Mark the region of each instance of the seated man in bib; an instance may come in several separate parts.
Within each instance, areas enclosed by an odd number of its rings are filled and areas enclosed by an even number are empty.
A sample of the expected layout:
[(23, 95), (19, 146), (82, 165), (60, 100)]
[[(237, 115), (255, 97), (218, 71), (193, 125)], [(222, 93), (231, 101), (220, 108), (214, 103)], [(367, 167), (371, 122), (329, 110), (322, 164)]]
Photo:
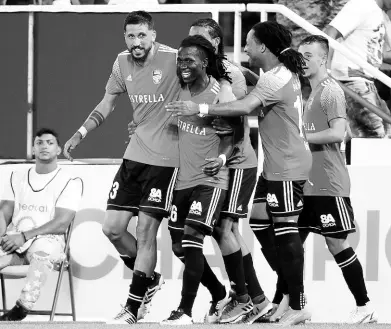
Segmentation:
[(57, 158), (61, 151), (57, 133), (50, 129), (41, 129), (36, 134), (34, 140), (33, 151), (36, 161), (34, 166), (13, 171), (9, 178), (3, 180), (5, 185), (0, 204), (0, 269), (13, 265), (29, 265), (26, 282), (20, 296), (12, 309), (0, 317), (0, 321), (19, 321), (25, 318), (39, 298), (41, 289), (54, 265), (65, 259), (64, 249), (65, 245), (64, 234), (75, 216), (83, 191), (83, 183), (81, 178), (72, 176), (67, 170), (57, 165)]

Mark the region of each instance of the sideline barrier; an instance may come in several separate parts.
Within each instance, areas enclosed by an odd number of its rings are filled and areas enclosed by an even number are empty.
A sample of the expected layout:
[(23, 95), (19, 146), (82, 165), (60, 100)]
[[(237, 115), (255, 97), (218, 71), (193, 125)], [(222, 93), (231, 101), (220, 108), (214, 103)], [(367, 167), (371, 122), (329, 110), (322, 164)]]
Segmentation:
[[(118, 312), (120, 303), (125, 302), (128, 290), (131, 274), (124, 266), (114, 248), (101, 231), (107, 196), (118, 165), (90, 164), (71, 164), (64, 162), (65, 168), (84, 179), (85, 192), (80, 209), (77, 215), (71, 245), (71, 251), (75, 276), (75, 295), (78, 320), (95, 321), (108, 319)], [(362, 264), (370, 298), (379, 315), (379, 322), (391, 323), (391, 314), (389, 310), (389, 296), (391, 288), (391, 228), (388, 186), (391, 185), (390, 167), (364, 166), (350, 166), (349, 170), (352, 183), (352, 201), (359, 230), (350, 240)], [(321, 238), (310, 235), (306, 243), (305, 264), (305, 287), (309, 305), (313, 310), (313, 322), (342, 322), (355, 306), (354, 300), (345, 284), (340, 270), (327, 250), (324, 242)], [(166, 283), (154, 300), (151, 312), (146, 318), (147, 322), (159, 321), (167, 316), (177, 305), (180, 298), (182, 265), (171, 253), (171, 241), (165, 219), (159, 232), (157, 270), (163, 273)], [(253, 254), (256, 271), (267, 296), (273, 297), (276, 277), (267, 265), (250, 229), (247, 220), (241, 222), (241, 230), (248, 245)], [(226, 275), (217, 245), (208, 237), (205, 243), (204, 251), (218, 276), (226, 280)], [(202, 287), (195, 303), (194, 314), (195, 319), (200, 321), (209, 306), (210, 297), (208, 292)], [(32, 164), (2, 164), (0, 168), (0, 189), (6, 183), (12, 170), (23, 168)], [(50, 303), (49, 297), (55, 283), (51, 275), (37, 307), (47, 307)], [(7, 294), (10, 303), (17, 299), (23, 284), (23, 280), (15, 280), (15, 284), (7, 286)], [(69, 291), (61, 291), (58, 307), (58, 311), (66, 311), (68, 306)], [(128, 229), (134, 231), (135, 219)], [(370, 173), (370, 179), (363, 179)], [(57, 321), (63, 319), (58, 316)]]

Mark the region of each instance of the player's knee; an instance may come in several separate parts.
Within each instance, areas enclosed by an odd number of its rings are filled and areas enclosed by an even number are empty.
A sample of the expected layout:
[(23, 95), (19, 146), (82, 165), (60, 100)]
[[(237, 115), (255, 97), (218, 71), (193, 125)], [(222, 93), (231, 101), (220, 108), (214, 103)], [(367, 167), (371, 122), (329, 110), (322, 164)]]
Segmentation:
[(231, 229), (226, 226), (216, 226), (215, 229), (214, 227), (213, 236), (218, 243), (222, 242), (223, 241), (228, 238), (231, 233)]
[(327, 246), (330, 252), (333, 256), (337, 255), (337, 254), (346, 249), (350, 246), (348, 241), (347, 238), (347, 234), (345, 234), (338, 237), (339, 238), (327, 237), (325, 238)]
[(105, 236), (111, 241), (116, 241), (120, 240), (124, 233), (124, 231), (119, 231), (118, 228), (116, 228), (110, 225), (103, 225), (102, 227), (102, 231)]
[(172, 250), (175, 256), (179, 258), (180, 259), (182, 259), (184, 255), (183, 246), (182, 248), (182, 243), (180, 240), (179, 242), (173, 243), (172, 246)]
[[(194, 227), (187, 225), (185, 225), (184, 234), (184, 236), (191, 236), (197, 239), (201, 239), (203, 241), (205, 234), (202, 230), (200, 226), (194, 226)], [(183, 237), (182, 240), (183, 242)]]

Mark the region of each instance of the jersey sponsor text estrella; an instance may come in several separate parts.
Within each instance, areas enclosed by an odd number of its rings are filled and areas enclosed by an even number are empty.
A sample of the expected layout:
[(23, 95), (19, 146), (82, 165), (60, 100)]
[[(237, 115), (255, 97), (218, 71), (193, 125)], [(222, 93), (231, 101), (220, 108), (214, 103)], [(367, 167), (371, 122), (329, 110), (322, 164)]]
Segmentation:
[(164, 97), (163, 94), (156, 95), (156, 94), (135, 95), (131, 95), (130, 93), (129, 98), (132, 103), (155, 103), (162, 102), (164, 101)]
[(199, 135), (205, 136), (206, 135), (206, 131), (205, 127), (199, 127), (194, 125), (190, 123), (185, 122), (178, 119), (178, 128), (189, 133)]

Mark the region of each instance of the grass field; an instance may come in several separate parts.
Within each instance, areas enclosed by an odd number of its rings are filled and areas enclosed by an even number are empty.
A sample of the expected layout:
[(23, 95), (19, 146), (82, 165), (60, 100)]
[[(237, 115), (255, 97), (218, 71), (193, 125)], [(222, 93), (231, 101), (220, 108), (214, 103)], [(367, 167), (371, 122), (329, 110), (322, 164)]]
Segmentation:
[[(11, 322), (3, 322), (1, 325), (1, 329), (55, 329), (109, 329), (114, 327), (120, 329), (130, 327), (127, 325), (109, 325), (104, 323), (90, 322), (23, 322), (19, 323)], [(299, 328), (312, 329), (333, 329), (354, 328), (359, 327), (356, 325), (330, 324), (321, 323), (323, 324), (316, 324), (308, 323), (310, 324), (300, 325)], [(193, 324), (195, 325), (185, 326), (190, 329), (221, 329), (225, 326), (234, 329), (243, 328), (243, 325), (219, 325)], [(162, 326), (156, 323), (141, 323), (132, 326), (138, 329), (161, 329), (169, 326)], [(360, 327), (367, 329), (382, 329), (391, 328), (391, 324), (366, 324), (364, 325), (360, 325)], [(250, 326), (255, 329), (269, 329), (278, 328), (278, 325), (268, 324), (254, 324)]]

